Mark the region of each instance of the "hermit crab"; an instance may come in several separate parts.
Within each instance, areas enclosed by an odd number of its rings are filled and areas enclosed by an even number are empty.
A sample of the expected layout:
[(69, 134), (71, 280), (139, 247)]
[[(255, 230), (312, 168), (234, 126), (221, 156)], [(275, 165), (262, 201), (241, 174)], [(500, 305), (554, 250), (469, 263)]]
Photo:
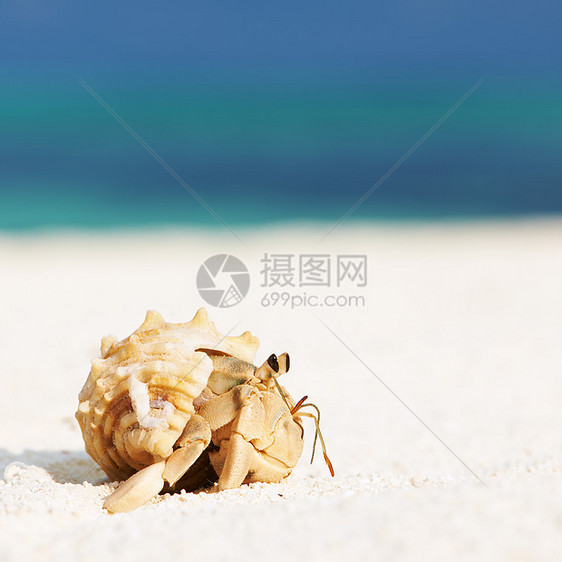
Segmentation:
[[(306, 397), (296, 403), (276, 379), (290, 369), (289, 354), (272, 355), (258, 368), (253, 363), (260, 341), (248, 331), (236, 337), (221, 334), (209, 319), (205, 308), (200, 308), (190, 323), (166, 323), (158, 312), (149, 311), (143, 324), (125, 340), (108, 337), (102, 339), (100, 357), (94, 360), (87, 380), (79, 395), (79, 406), (76, 414), (88, 453), (112, 480), (126, 480), (105, 500), (104, 507), (111, 512), (129, 511), (144, 504), (163, 490), (186, 489), (190, 491), (218, 480), (218, 491), (253, 482), (278, 482), (290, 474), (302, 455), (304, 434), (302, 416), (313, 417), (327, 464), (333, 476), (333, 471), (319, 426), (319, 412), (314, 404), (305, 403)], [(308, 405), (316, 409), (315, 414), (303, 411)]]

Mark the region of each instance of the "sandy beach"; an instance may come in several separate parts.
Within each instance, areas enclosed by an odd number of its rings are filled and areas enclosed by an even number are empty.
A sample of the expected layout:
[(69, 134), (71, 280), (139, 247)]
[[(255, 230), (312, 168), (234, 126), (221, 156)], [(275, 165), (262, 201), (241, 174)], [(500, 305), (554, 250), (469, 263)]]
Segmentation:
[[(237, 232), (242, 241), (220, 230), (177, 230), (0, 234), (1, 322), (0, 353), (0, 561), (67, 559), (137, 561), (150, 557), (219, 560), (503, 560), (558, 560), (562, 545), (562, 407), (562, 345), (562, 219), (552, 218), (463, 223), (354, 225), (341, 227), (321, 243), (326, 226), (271, 227)], [(75, 414), (79, 393), (104, 335), (127, 336), (141, 324), (147, 309), (157, 309), (169, 322), (187, 322), (204, 303), (194, 286), (197, 272), (204, 259), (218, 253), (234, 254), (247, 265), (252, 283), (246, 299), (231, 308), (206, 308), (221, 332), (250, 330), (262, 340), (257, 359), (262, 361), (271, 353), (291, 353), (291, 369), (282, 382), (296, 399), (306, 394), (321, 408), (323, 431), (336, 474), (332, 479), (320, 455), (309, 465), (314, 429), (309, 424), (304, 455), (290, 478), (278, 484), (255, 484), (231, 491), (162, 495), (133, 513), (110, 515), (102, 509), (103, 500), (115, 488), (85, 452)], [(361, 296), (365, 302), (358, 306), (264, 306), (264, 294), (280, 288), (261, 287), (264, 254), (367, 256), (367, 282), (289, 288), (289, 294)]]

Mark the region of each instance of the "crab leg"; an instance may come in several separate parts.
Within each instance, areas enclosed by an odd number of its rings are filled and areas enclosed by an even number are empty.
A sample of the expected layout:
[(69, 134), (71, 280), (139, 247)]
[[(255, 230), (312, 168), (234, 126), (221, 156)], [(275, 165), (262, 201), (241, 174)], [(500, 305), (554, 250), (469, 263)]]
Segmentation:
[(165, 481), (172, 485), (184, 474), (197, 459), (208, 445), (211, 438), (211, 432), (208, 424), (205, 419), (197, 415), (193, 415), (187, 423), (183, 432), (177, 442), (178, 447), (167, 460), (155, 463), (137, 472), (127, 480), (112, 494), (105, 500), (104, 508), (113, 513), (130, 511), (141, 506), (159, 493), (164, 486)]
[(165, 467), (163, 473), (163, 479), (171, 485), (174, 485), (185, 473), (199, 457), (209, 444), (211, 439), (211, 430), (207, 421), (201, 415), (193, 414), (187, 423), (182, 434), (176, 443), (178, 447), (166, 461)]
[(245, 440), (241, 434), (233, 433), (229, 441), (228, 452), (226, 458), (218, 483), (218, 490), (224, 490), (238, 488), (243, 482), (247, 476), (255, 450), (253, 446)]
[(234, 488), (238, 487), (246, 479), (255, 450), (250, 441), (264, 436), (266, 415), (264, 406), (256, 389), (250, 385), (239, 385), (230, 391), (208, 402), (199, 410), (199, 414), (205, 417), (213, 431), (219, 429), (232, 421), (231, 433), (228, 444), (228, 450), (218, 483), (219, 490)]
[(218, 489), (222, 490), (236, 488), (240, 486), (246, 478), (256, 452), (250, 441), (263, 436), (266, 416), (264, 407), (258, 395), (253, 394), (239, 412), (232, 426), (232, 431), (224, 466), (221, 472), (218, 483)]
[(164, 485), (164, 481), (162, 476), (165, 466), (165, 461), (160, 461), (142, 469), (133, 475), (128, 479), (113, 493), (105, 500), (103, 507), (113, 513), (130, 511), (140, 507), (161, 491)]

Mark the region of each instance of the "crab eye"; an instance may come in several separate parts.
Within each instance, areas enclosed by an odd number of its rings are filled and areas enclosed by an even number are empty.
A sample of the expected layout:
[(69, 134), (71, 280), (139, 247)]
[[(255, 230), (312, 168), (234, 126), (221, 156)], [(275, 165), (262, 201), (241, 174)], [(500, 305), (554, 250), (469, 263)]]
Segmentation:
[(273, 370), (276, 374), (279, 370), (279, 366), (277, 357), (275, 354), (271, 354), (268, 359), (267, 362), (269, 365)]

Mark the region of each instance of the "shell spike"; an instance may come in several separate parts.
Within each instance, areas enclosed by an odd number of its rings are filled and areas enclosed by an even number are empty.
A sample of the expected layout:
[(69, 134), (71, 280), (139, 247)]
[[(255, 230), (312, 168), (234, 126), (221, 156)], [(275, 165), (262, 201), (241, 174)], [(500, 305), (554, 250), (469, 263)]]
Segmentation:
[(249, 342), (253, 342), (253, 341), (258, 338), (255, 338), (250, 331), (246, 331), (241, 334), (240, 338), (244, 340)]
[(142, 325), (138, 328), (136, 332), (141, 332), (159, 328), (165, 325), (165, 321), (161, 314), (154, 310), (148, 310), (144, 321)]
[(208, 313), (205, 307), (200, 307), (197, 311), (194, 317), (190, 323), (194, 326), (204, 326), (213, 325), (209, 318)]
[(91, 372), (92, 376), (96, 378), (100, 377), (104, 371), (105, 367), (103, 360), (98, 359), (94, 359), (91, 364)]
[(110, 335), (102, 338), (101, 343), (100, 349), (102, 358), (103, 357), (105, 357), (108, 353), (113, 345), (113, 344), (117, 343), (118, 339), (114, 336)]
[(132, 353), (140, 353), (142, 346), (141, 340), (138, 335), (134, 334), (130, 336), (129, 340), (129, 344), (131, 352)]

